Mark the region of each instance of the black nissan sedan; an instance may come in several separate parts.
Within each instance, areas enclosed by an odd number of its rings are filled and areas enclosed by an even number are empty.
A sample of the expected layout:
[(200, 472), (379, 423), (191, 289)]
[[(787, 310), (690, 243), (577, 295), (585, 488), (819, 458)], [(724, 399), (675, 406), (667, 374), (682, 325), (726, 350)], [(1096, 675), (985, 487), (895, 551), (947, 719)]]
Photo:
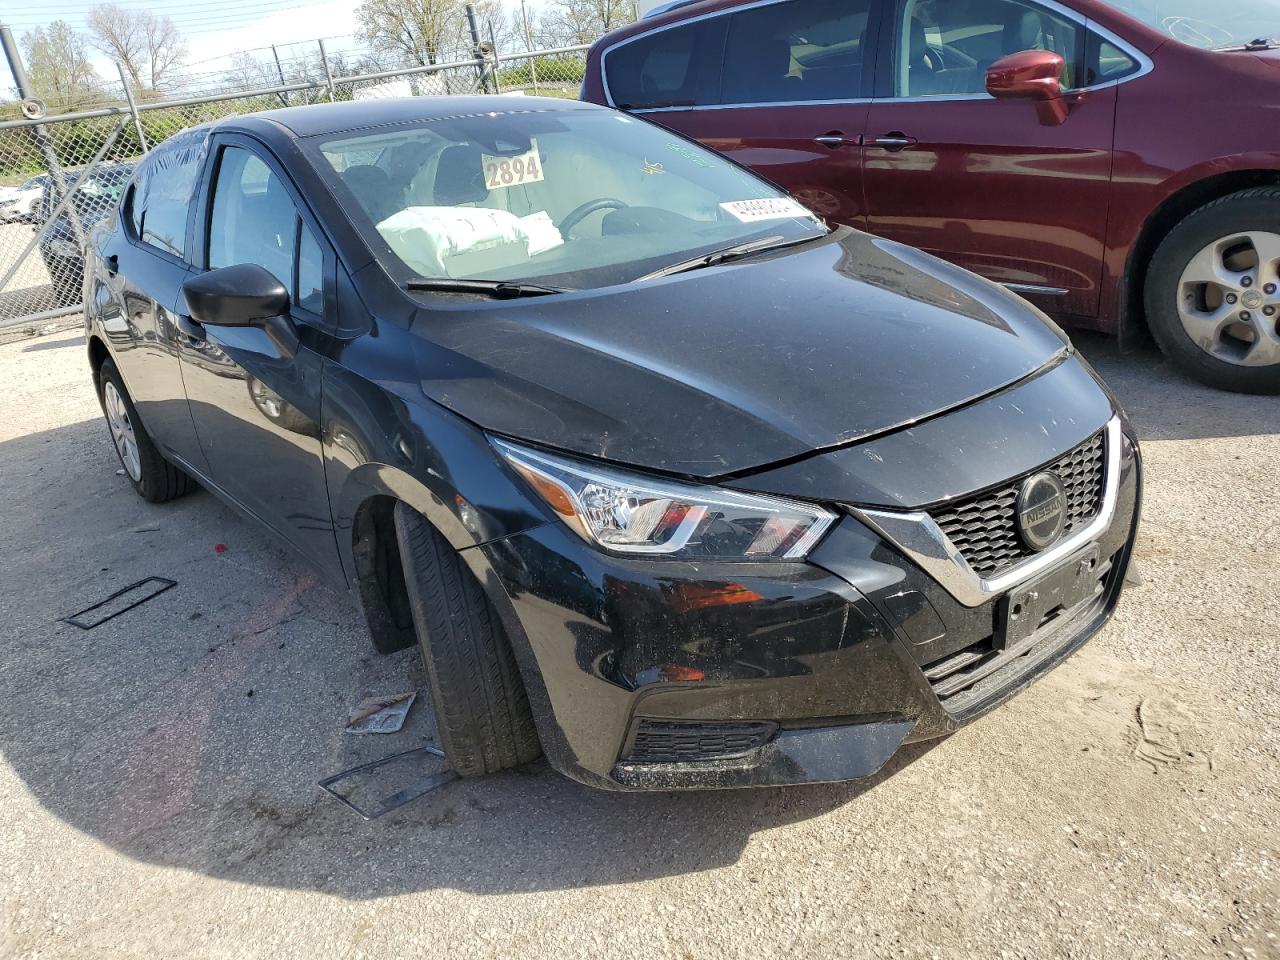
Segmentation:
[(255, 518), (359, 597), (379, 652), (421, 644), (445, 755), (465, 776), (500, 770), (545, 754), (560, 772), (611, 790), (728, 787), (855, 779), (873, 774), (905, 742), (943, 736), (1007, 699), (1081, 646), (1112, 614), (1122, 589), (1138, 522), (1141, 472), (1137, 444), (1116, 402), (1058, 329), (1013, 293), (914, 249), (825, 223), (768, 182), (679, 135), (610, 109), (562, 100), (466, 97), (317, 105), (228, 119), (175, 136), (142, 160), (115, 214), (92, 233), (86, 290), (89, 360), (121, 462), (140, 496), (160, 503), (200, 485)]

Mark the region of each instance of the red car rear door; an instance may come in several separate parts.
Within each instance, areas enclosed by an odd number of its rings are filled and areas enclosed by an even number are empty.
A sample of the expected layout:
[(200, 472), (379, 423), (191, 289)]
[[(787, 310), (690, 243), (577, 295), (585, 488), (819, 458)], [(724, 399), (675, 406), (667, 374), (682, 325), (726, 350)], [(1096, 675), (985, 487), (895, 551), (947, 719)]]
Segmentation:
[(778, 183), (819, 214), (839, 222), (865, 226), (861, 139), (869, 106), (875, 51), (873, 10), (879, 0), (792, 0), (749, 5), (677, 23), (622, 42), (604, 54), (604, 78), (611, 102), (699, 140)]
[[(1108, 72), (1138, 69), (1138, 60), (1127, 56), (1116, 37), (1105, 41), (1065, 7), (1018, 0), (974, 0), (953, 4), (916, 0), (895, 0), (884, 27), (877, 99), (870, 107), (864, 147), (864, 179), (868, 202), (868, 230), (916, 246), (1019, 291), (1053, 314), (1087, 320), (1098, 314), (1111, 176), (1116, 86)], [(1033, 102), (992, 99), (985, 90), (985, 69), (1003, 56), (1026, 49), (1051, 50), (1065, 57), (1063, 84), (1071, 110), (1063, 123), (1045, 122)]]

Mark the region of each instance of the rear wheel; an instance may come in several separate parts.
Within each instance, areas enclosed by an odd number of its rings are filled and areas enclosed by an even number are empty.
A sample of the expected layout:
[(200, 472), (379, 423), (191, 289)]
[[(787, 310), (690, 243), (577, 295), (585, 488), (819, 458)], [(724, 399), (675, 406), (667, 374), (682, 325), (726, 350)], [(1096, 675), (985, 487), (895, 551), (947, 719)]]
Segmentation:
[(451, 545), (415, 511), (400, 502), (395, 508), (396, 533), (403, 562), (410, 608), (429, 678), (440, 741), (450, 765), (462, 776), (474, 776), (506, 769), (535, 759), (541, 752), (527, 697), (512, 651), (497, 614), (478, 583)]
[(195, 483), (187, 474), (164, 459), (145, 431), (117, 369), (110, 359), (104, 361), (99, 372), (100, 400), (115, 448), (126, 475), (141, 498), (153, 503), (165, 502), (187, 493), (195, 488)]
[(1167, 356), (1187, 375), (1218, 389), (1259, 394), (1280, 394), (1280, 187), (1240, 191), (1202, 207), (1173, 229), (1158, 248), (1148, 271), (1145, 290), (1146, 311), (1151, 332)]

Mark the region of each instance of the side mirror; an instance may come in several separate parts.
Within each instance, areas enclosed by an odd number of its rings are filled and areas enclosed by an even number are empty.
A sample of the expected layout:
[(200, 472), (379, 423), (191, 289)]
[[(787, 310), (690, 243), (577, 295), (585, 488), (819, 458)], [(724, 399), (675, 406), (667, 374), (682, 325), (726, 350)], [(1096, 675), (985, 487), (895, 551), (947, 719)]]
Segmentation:
[(212, 270), (189, 279), (182, 286), (190, 316), (200, 324), (214, 326), (248, 326), (282, 316), (288, 312), (290, 303), (289, 291), (273, 274), (257, 264), (241, 264)]
[(1035, 101), (1042, 125), (1060, 125), (1067, 117), (1069, 108), (1064, 98), (1060, 80), (1066, 62), (1060, 54), (1043, 50), (1025, 50), (999, 59), (986, 70), (986, 85), (988, 93), (998, 99)]

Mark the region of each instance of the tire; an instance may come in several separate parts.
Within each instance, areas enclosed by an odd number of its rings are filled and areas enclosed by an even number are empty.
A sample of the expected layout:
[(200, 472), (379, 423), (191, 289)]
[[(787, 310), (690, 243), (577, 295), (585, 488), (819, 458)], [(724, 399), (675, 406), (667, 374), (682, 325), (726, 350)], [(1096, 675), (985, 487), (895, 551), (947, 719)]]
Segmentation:
[[(1209, 386), (1228, 391), (1268, 395), (1280, 393), (1280, 233), (1280, 187), (1261, 187), (1234, 193), (1206, 205), (1185, 218), (1163, 240), (1150, 263), (1144, 289), (1145, 310), (1152, 335), (1170, 361), (1183, 373)], [(1196, 282), (1196, 277), (1221, 277), (1223, 281)]]
[[(151, 503), (162, 503), (191, 492), (197, 486), (190, 476), (163, 458), (146, 432), (114, 363), (107, 358), (99, 371), (99, 397), (117, 455), (127, 477), (140, 497)], [(122, 438), (122, 434), (131, 439), (132, 450), (128, 441)]]
[(415, 511), (400, 502), (395, 507), (395, 529), (403, 562), (410, 609), (429, 678), (440, 741), (450, 766), (462, 776), (476, 776), (518, 766), (537, 758), (541, 751), (528, 700), (513, 653), (498, 616), (480, 586), (451, 545)]

